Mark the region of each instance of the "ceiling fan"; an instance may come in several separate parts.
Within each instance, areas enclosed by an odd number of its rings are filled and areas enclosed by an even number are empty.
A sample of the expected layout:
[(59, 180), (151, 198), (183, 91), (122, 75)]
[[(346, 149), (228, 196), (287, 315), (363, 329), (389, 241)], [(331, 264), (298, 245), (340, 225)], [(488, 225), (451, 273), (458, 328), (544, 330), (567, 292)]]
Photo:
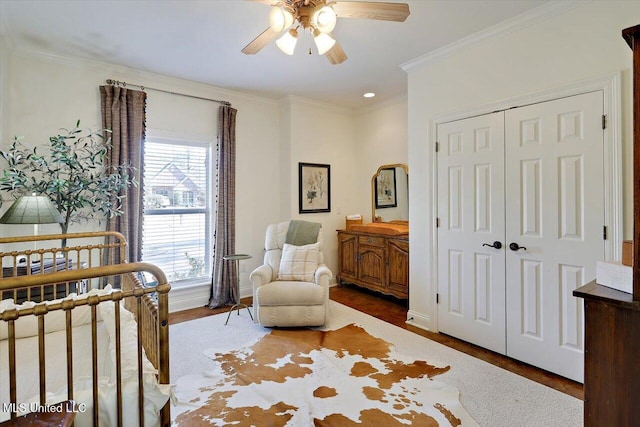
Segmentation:
[(258, 52), (272, 40), (284, 32), (282, 36), (276, 41), (276, 45), (286, 54), (293, 55), (298, 35), (298, 29), (309, 30), (313, 36), (319, 55), (325, 54), (332, 64), (340, 64), (346, 60), (347, 56), (331, 33), (335, 26), (337, 17), (344, 18), (357, 18), (404, 22), (410, 13), (408, 4), (402, 3), (359, 1), (296, 0), (250, 0), (256, 2), (272, 5), (270, 16), (270, 26), (241, 50), (246, 54), (254, 54)]

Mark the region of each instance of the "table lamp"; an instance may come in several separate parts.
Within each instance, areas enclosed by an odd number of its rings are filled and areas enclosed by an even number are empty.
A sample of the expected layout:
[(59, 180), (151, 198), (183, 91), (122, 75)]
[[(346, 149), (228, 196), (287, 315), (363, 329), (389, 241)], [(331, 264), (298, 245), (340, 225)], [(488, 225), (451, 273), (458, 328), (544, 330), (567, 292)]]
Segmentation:
[[(34, 194), (29, 196), (19, 196), (0, 219), (0, 223), (5, 224), (34, 224), (34, 236), (37, 236), (38, 224), (61, 223), (65, 221), (51, 200), (46, 196), (38, 196)], [(34, 246), (38, 243), (35, 241)]]

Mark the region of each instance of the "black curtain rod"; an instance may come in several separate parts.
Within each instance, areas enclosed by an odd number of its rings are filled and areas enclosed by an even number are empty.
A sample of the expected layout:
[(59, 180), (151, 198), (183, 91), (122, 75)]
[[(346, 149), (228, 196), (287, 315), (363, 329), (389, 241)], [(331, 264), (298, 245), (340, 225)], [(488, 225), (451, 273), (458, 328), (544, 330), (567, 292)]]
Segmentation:
[(106, 83), (111, 85), (124, 87), (131, 86), (139, 88), (143, 91), (146, 89), (148, 90), (152, 90), (169, 94), (187, 97), (197, 99), (214, 102), (227, 106), (231, 106), (231, 103), (228, 101), (219, 100), (180, 93), (149, 87), (135, 84), (131, 84), (121, 81), (107, 79)]

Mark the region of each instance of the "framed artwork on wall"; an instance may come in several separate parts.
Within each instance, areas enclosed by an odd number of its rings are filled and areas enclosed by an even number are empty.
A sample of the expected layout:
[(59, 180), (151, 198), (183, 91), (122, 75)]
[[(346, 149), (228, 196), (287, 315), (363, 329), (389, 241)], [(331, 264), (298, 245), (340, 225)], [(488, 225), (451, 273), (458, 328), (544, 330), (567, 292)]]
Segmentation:
[(327, 212), (331, 212), (330, 183), (330, 165), (326, 164), (303, 163), (299, 163), (299, 213), (306, 213)]
[(397, 207), (396, 180), (396, 172), (395, 168), (390, 168), (388, 169), (382, 169), (376, 178), (375, 183), (375, 208), (386, 208)]

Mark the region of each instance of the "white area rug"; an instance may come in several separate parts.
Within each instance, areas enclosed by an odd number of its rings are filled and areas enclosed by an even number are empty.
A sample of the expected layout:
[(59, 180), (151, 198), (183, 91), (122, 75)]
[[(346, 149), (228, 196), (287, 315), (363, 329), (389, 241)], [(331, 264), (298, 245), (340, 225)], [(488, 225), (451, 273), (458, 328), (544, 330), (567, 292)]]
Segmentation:
[[(392, 358), (407, 363), (416, 360), (424, 361), (436, 367), (450, 366), (450, 370), (434, 377), (433, 383), (455, 388), (460, 391), (460, 401), (473, 420), (455, 408), (450, 408), (463, 425), (474, 425), (473, 419), (481, 426), (582, 426), (583, 403), (579, 400), (457, 351), (332, 301), (330, 309), (330, 320), (324, 329), (336, 330), (351, 324), (359, 325), (370, 335), (394, 344)], [(172, 407), (172, 419), (197, 409), (220, 383), (221, 367), (204, 353), (216, 359), (216, 353), (226, 353), (251, 346), (272, 330), (252, 323), (246, 310), (239, 315), (232, 314), (229, 324), (225, 327), (226, 313), (170, 326), (171, 362), (171, 375), (179, 405)], [(408, 394), (410, 400), (418, 401), (425, 396), (411, 394), (412, 389), (409, 383), (405, 383), (403, 393)], [(316, 412), (311, 419), (328, 413), (313, 403), (310, 410)], [(290, 408), (280, 408), (282, 412), (291, 412)], [(270, 425), (257, 420), (257, 425)], [(292, 388), (281, 388), (281, 393)], [(250, 417), (251, 413), (245, 413), (243, 417)]]

